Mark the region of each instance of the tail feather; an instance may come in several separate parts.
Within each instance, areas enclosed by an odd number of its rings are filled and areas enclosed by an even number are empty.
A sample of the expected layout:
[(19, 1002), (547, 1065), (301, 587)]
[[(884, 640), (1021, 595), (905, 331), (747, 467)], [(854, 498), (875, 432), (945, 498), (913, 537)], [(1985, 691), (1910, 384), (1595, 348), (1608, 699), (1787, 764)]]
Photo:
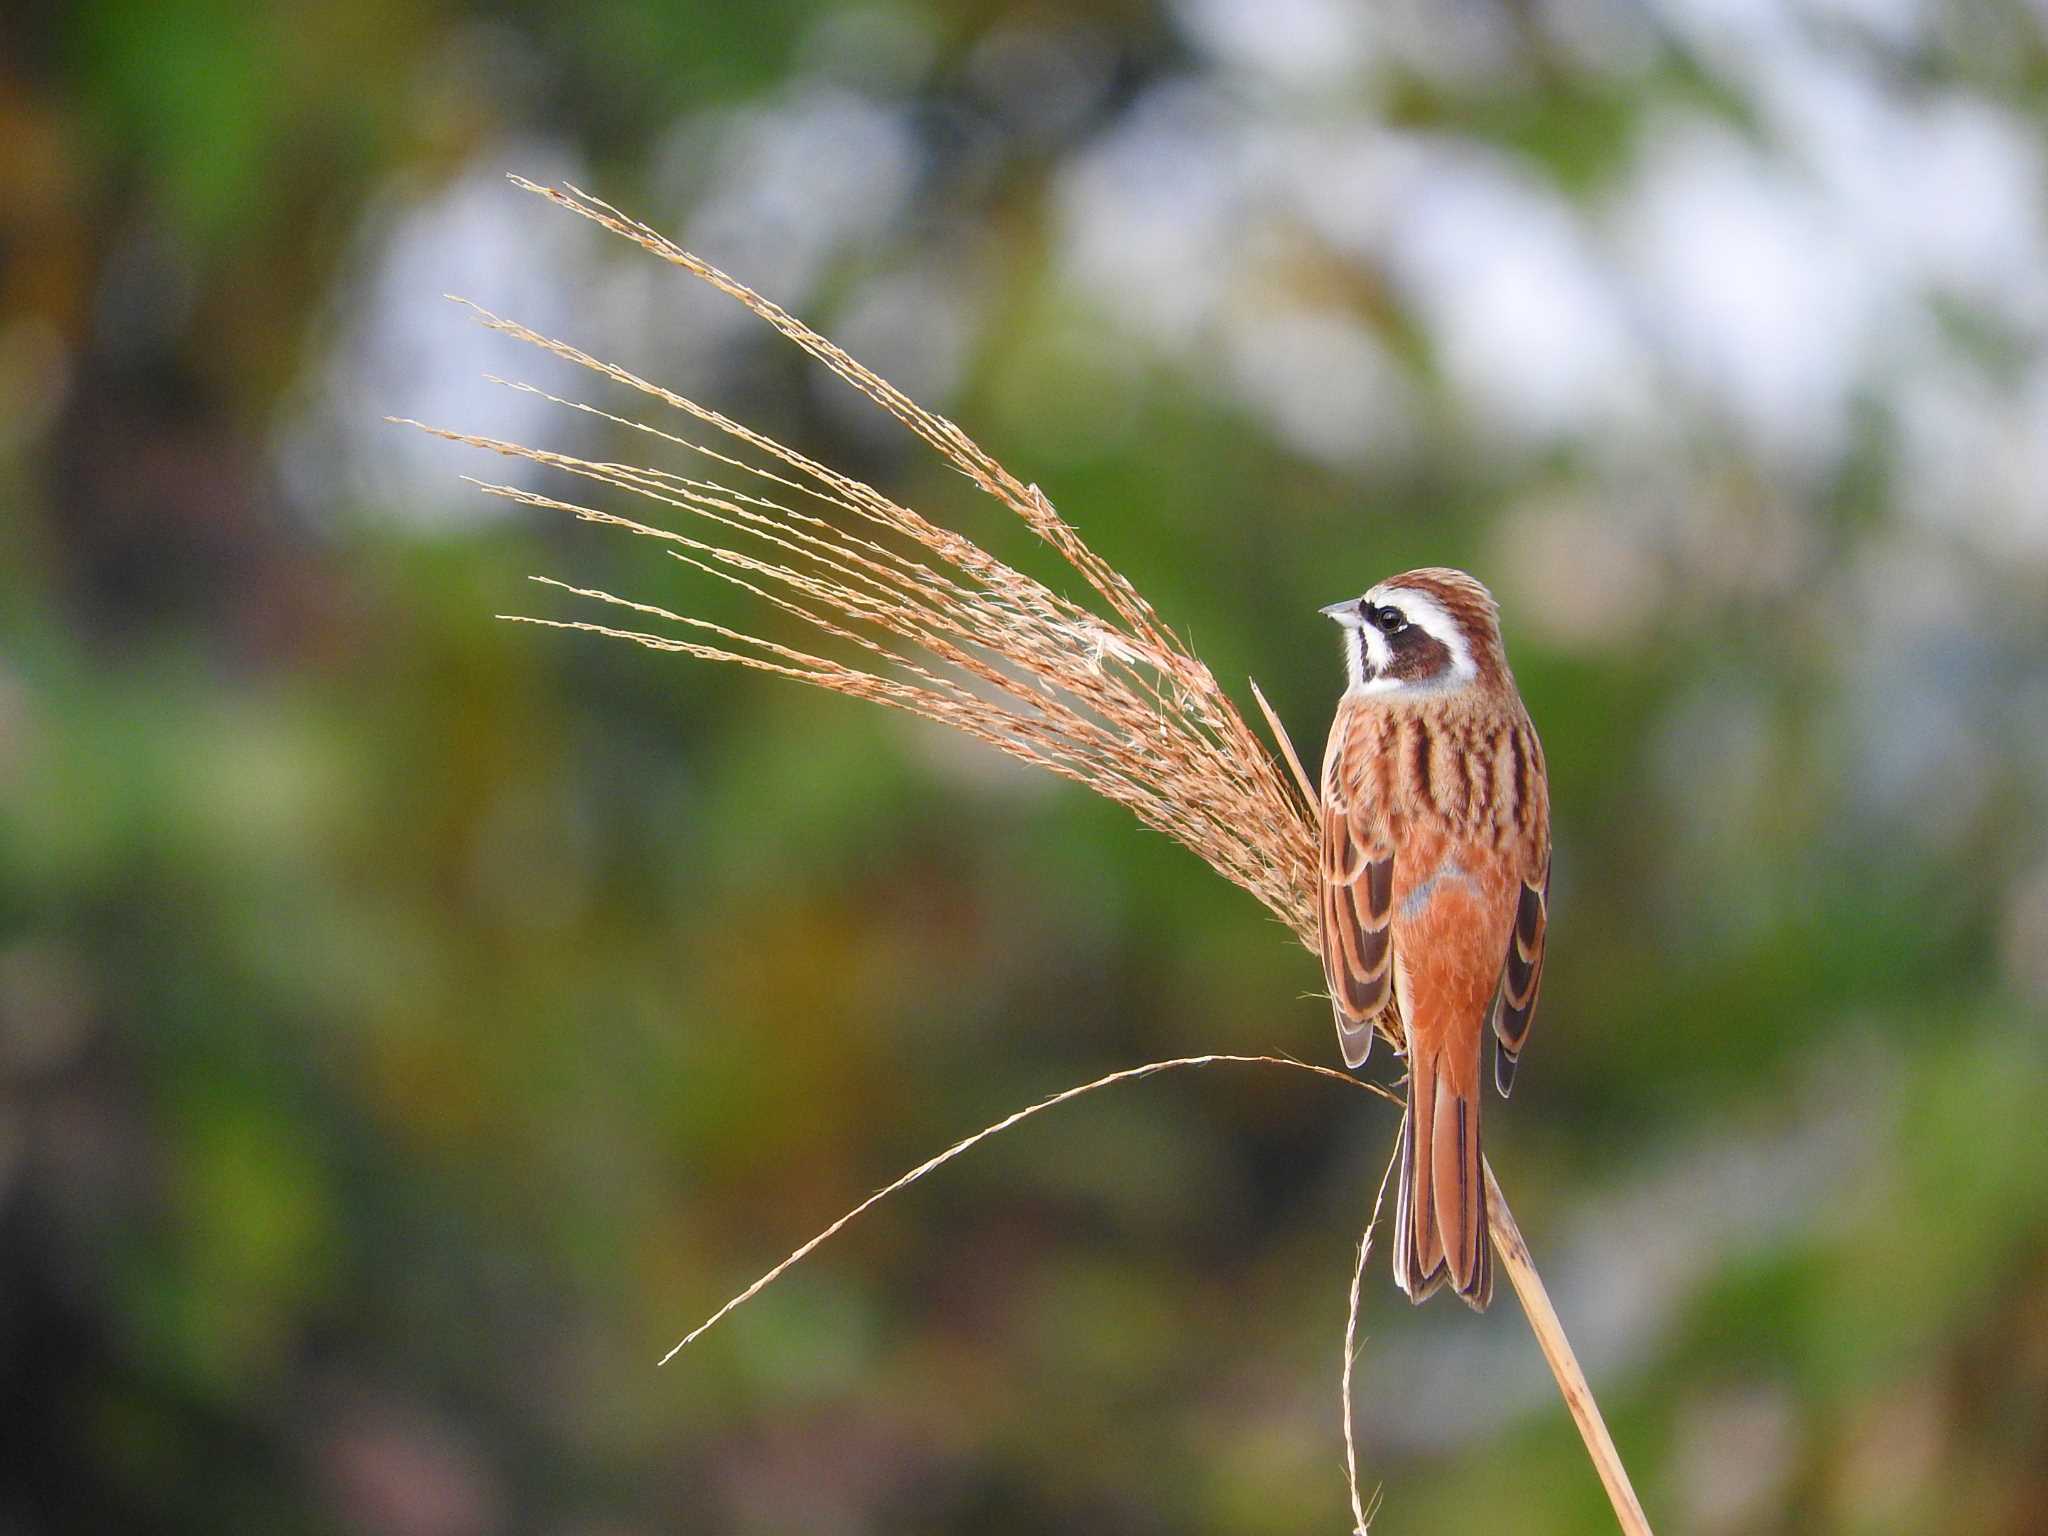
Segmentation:
[(1448, 1278), (1454, 1290), (1475, 1309), (1484, 1310), (1491, 1296), (1491, 1264), (1476, 1096), (1457, 1093), (1438, 1056), (1411, 1053), (1408, 1111), (1403, 1123), (1394, 1256), (1397, 1284), (1418, 1304)]
[(1333, 1003), (1333, 1013), (1342, 1056), (1348, 1069), (1356, 1071), (1365, 1065), (1370, 1055), (1375, 1031), (1373, 1020), (1369, 1018), (1361, 1025), (1347, 1018), (1342, 1007)]

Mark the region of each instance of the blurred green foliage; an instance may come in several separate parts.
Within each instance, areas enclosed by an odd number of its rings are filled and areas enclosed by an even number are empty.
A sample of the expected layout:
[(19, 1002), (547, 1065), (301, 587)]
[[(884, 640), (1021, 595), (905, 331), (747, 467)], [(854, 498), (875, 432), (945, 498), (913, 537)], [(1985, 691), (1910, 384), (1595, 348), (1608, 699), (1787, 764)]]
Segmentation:
[[(1212, 1050), (1330, 1055), (1313, 963), (1252, 901), (1113, 808), (876, 710), (684, 661), (492, 622), (553, 607), (532, 571), (759, 624), (740, 601), (603, 532), (472, 507), (456, 477), (497, 472), (452, 449), (428, 456), (377, 417), (497, 397), (429, 393), (443, 345), (400, 308), (476, 278), (552, 297), (566, 333), (745, 416), (1057, 580), (1019, 531), (764, 339), (495, 177), (559, 164), (836, 332), (902, 342), (943, 408), (1055, 501), (1233, 686), (1256, 675), (1312, 755), (1341, 675), (1315, 606), (1415, 563), (1467, 564), (1502, 591), (1516, 670), (1550, 750), (1559, 848), (1559, 909), (1536, 1045), (1488, 1141), (1660, 1529), (1707, 1531), (2037, 1531), (2048, 1492), (2048, 1143), (2037, 1121), (2048, 976), (2048, 559), (2022, 513), (1928, 524), (1892, 394), (1863, 385), (1838, 453), (1789, 468), (1697, 383), (1651, 378), (1657, 453), (1615, 455), (1598, 424), (1530, 442), (1493, 429), (1413, 272), (1263, 213), (1254, 275), (1191, 235), (1178, 248), (1229, 291), (1173, 345), (1087, 280), (1088, 174), (1163, 93), (1226, 122), (1219, 141), (1383, 130), (1501, 160), (1599, 228), (1662, 125), (1690, 113), (1775, 144), (1728, 51), (1671, 5), (1640, 25), (1598, 6), (1465, 6), (1428, 47), (1399, 27), (1348, 76), (1270, 60), (1226, 5), (301, 5), (101, 3), (0, 19), (0, 1375), (0, 1524), (11, 1530), (1341, 1530), (1336, 1381), (1348, 1263), (1396, 1129), (1383, 1105), (1290, 1075), (1229, 1068), (1147, 1082), (1054, 1112), (892, 1200), (662, 1372), (657, 1355), (763, 1267), (902, 1168), (1032, 1098), (1135, 1061)], [(1406, 1308), (1374, 1262), (1358, 1387), (1361, 1451), (1387, 1530), (1602, 1530), (1605, 1506), (1514, 1309)], [(2041, 134), (2042, 35), (2024, 6), (1798, 8), (1812, 55)], [(1400, 422), (1355, 455), (1309, 452), (1220, 336), (1278, 294), (1357, 324), (1399, 380)], [(1946, 311), (1995, 378), (1977, 394), (1913, 358), (1888, 367), (1971, 417), (2038, 386), (2042, 335), (1987, 299)], [(791, 184), (855, 130), (908, 148), (903, 193)], [(1119, 192), (1104, 239), (1137, 252), (1148, 198), (1192, 169), (1169, 156)], [(1303, 0), (1264, 24), (1277, 39), (1333, 13)], [(455, 213), (401, 265), (410, 218)], [(532, 369), (511, 344), (482, 343), (480, 369)], [(890, 310), (891, 276), (933, 307)]]

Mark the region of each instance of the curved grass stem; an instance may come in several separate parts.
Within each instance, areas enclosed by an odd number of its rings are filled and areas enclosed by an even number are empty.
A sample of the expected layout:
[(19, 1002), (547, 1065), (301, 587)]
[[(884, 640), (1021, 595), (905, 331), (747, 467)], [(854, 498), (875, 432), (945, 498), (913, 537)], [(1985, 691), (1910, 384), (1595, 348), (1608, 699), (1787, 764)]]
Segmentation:
[[(1526, 1243), (1488, 1166), (1485, 1172), (1494, 1245), (1608, 1494), (1624, 1536), (1650, 1536), (1650, 1528), (1594, 1398), (1539, 1276)], [(1177, 1069), (1222, 1064), (1268, 1065), (1296, 1069), (1392, 1100), (1387, 1089), (1340, 1071), (1282, 1056), (1206, 1054), (1153, 1062), (1113, 1072), (1031, 1104), (963, 1138), (862, 1200), (732, 1297), (667, 1351), (658, 1363), (665, 1364), (875, 1206), (987, 1140), (1043, 1112), (1096, 1091)], [(1361, 1239), (1350, 1290), (1340, 1383), (1346, 1474), (1355, 1532), (1368, 1531), (1371, 1512), (1360, 1496), (1353, 1422), (1352, 1387), (1363, 1278), (1389, 1177), (1383, 1176), (1373, 1215)]]

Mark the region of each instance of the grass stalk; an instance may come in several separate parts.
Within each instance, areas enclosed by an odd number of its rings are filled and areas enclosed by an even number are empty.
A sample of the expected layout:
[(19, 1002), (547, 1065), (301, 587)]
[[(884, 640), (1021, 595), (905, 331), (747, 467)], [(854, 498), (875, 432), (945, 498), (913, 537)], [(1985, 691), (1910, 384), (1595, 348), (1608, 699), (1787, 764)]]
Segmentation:
[(1589, 1457), (1607, 1493), (1620, 1529), (1627, 1536), (1651, 1536), (1649, 1523), (1594, 1396), (1542, 1282), (1528, 1246), (1508, 1206), (1489, 1163), (1484, 1168), (1493, 1248), (1508, 1276), (1566, 1406), (1578, 1428)]

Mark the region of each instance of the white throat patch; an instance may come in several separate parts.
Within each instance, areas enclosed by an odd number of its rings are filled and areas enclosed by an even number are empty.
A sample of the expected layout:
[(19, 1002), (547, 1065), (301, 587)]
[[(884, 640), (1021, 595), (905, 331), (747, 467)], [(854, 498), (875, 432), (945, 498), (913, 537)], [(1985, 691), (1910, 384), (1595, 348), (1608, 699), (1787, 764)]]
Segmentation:
[[(1344, 654), (1347, 671), (1348, 691), (1358, 693), (1387, 690), (1375, 688), (1375, 684), (1389, 681), (1377, 675), (1391, 662), (1391, 651), (1385, 637), (1369, 624), (1347, 624), (1343, 631)], [(1369, 682), (1365, 674), (1368, 664), (1375, 675)]]

